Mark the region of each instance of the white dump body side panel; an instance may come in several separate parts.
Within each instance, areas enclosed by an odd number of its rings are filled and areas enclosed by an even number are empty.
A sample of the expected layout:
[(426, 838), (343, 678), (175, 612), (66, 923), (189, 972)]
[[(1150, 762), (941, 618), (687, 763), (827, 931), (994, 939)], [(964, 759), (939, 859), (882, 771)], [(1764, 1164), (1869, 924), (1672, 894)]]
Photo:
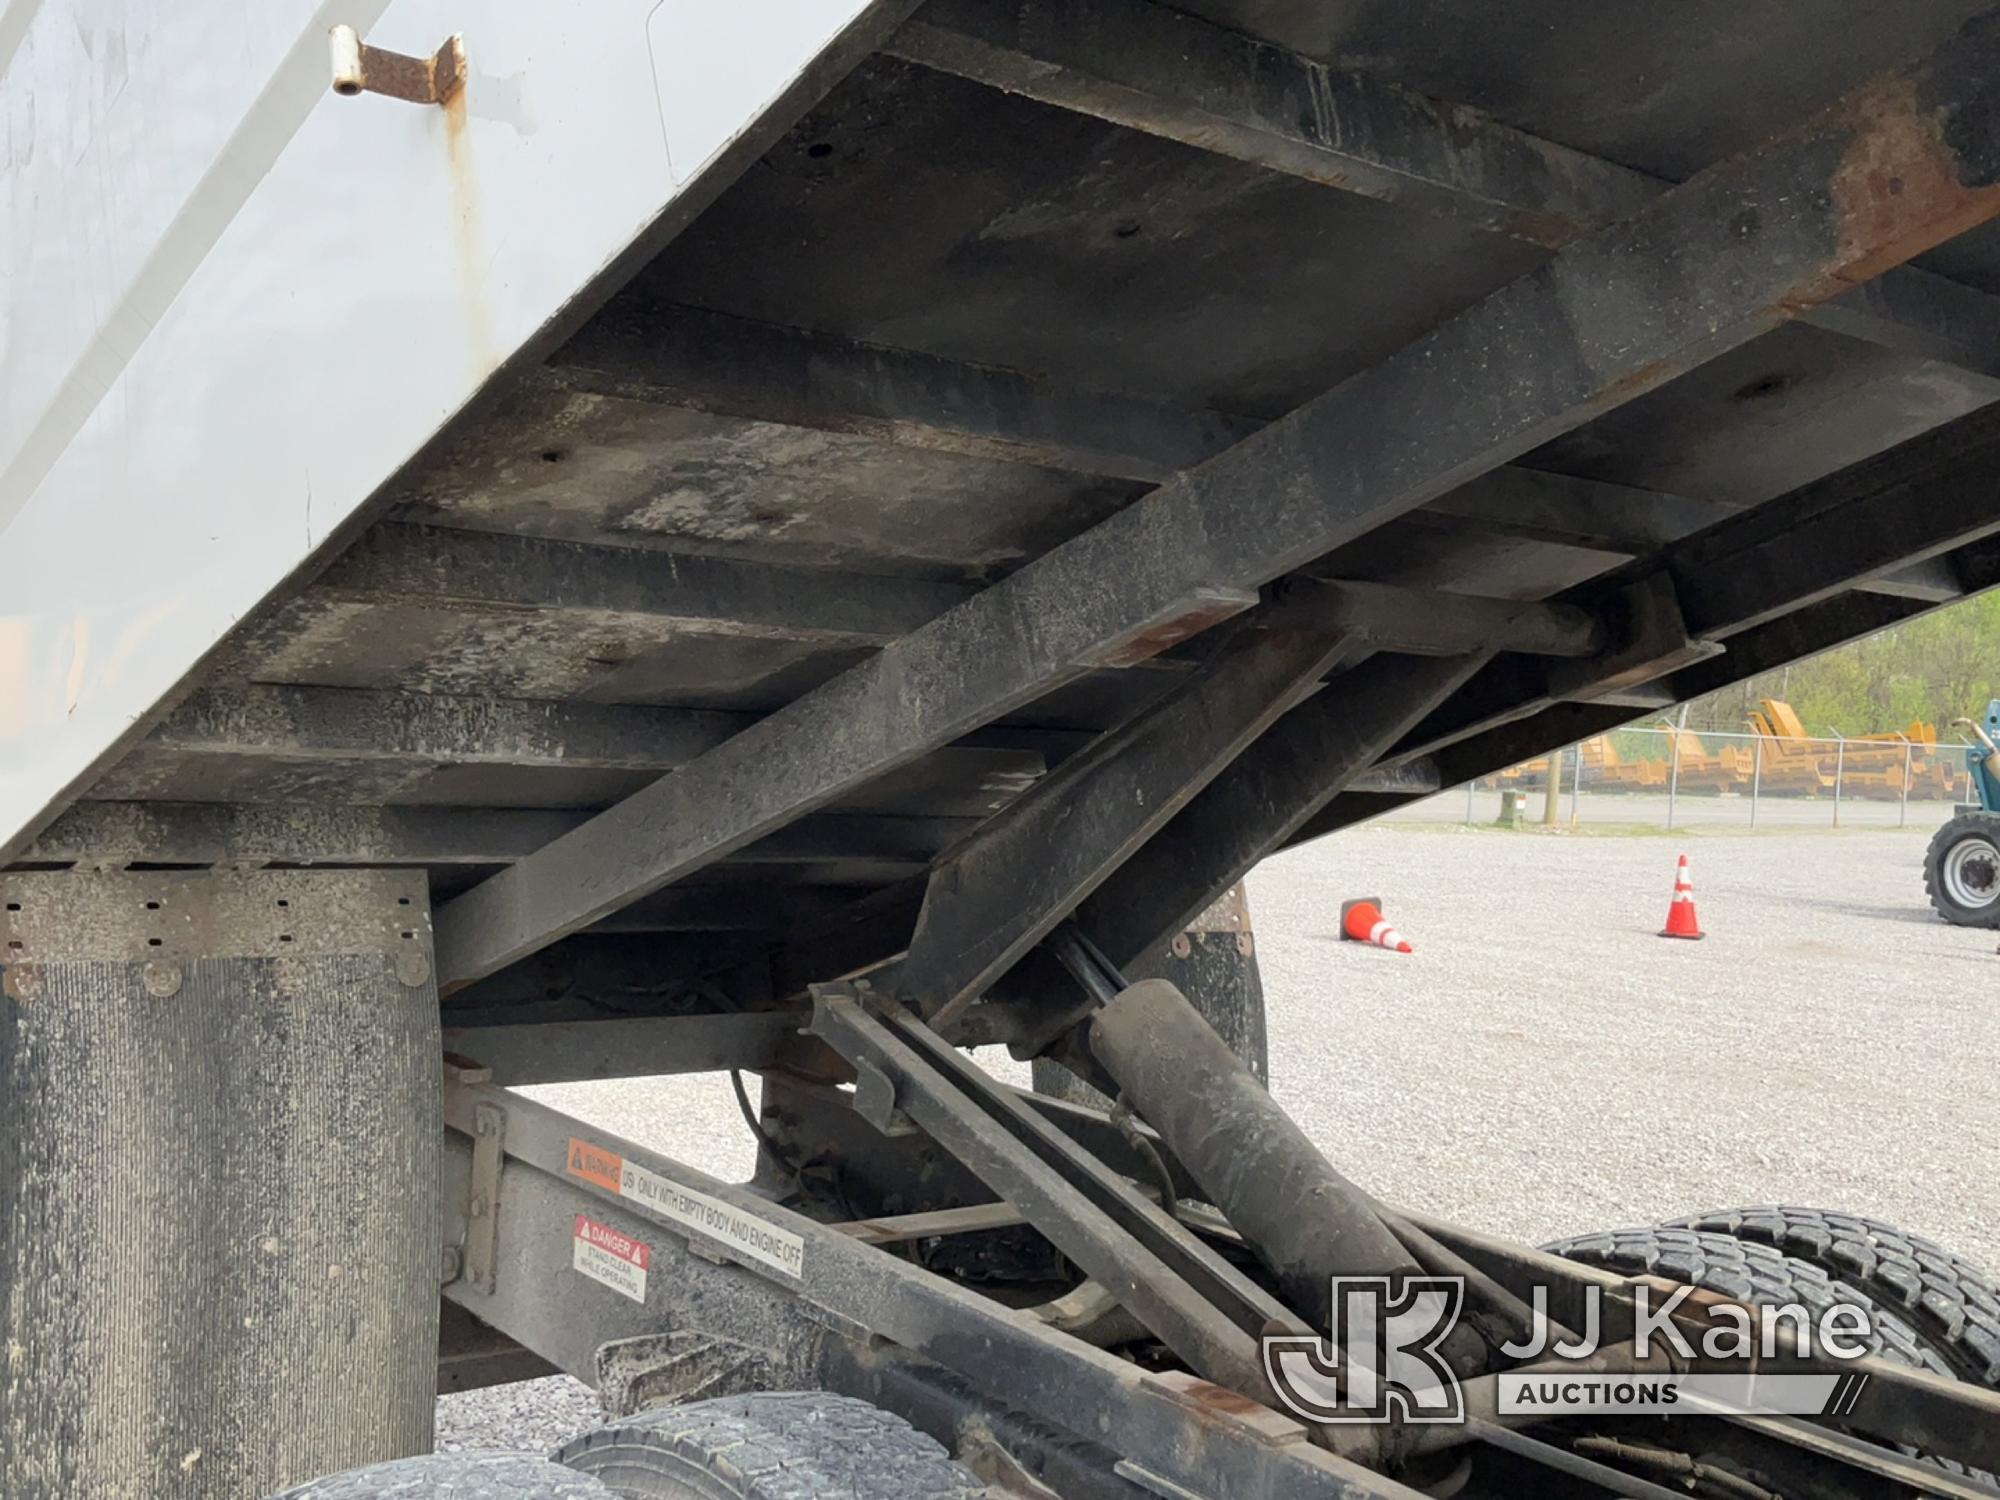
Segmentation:
[[(625, 248), (855, 20), (886, 27), (899, 7), (862, 0), (476, 0), (189, 0), (153, 7), (112, 0), (8, 0), (0, 15), (0, 100), (7, 157), (0, 197), (0, 765), (0, 859), (16, 851), (241, 617), (305, 562), (519, 347)], [(426, 56), (454, 31), (464, 36), (470, 80), (446, 108), (329, 93), (326, 28), (354, 23), (370, 44)]]

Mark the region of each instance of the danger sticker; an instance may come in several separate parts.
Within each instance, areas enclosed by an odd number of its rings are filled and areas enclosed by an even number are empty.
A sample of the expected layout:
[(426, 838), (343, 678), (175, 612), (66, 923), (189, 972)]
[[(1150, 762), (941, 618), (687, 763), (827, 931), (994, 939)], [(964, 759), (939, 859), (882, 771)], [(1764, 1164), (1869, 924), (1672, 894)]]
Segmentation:
[(585, 1216), (579, 1214), (574, 1221), (573, 1268), (578, 1272), (635, 1301), (644, 1303), (651, 1248)]
[(570, 1138), (567, 1168), (571, 1175), (596, 1184), (644, 1206), (652, 1212), (722, 1244), (745, 1257), (795, 1278), (803, 1278), (804, 1242), (801, 1237), (729, 1203), (676, 1182), (581, 1139)]

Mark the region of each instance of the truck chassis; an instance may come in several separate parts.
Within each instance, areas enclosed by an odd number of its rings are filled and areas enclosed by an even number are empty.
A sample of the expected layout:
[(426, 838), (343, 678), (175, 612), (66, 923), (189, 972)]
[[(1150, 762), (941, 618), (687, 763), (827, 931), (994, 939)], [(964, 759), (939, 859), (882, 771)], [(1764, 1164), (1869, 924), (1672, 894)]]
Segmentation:
[[(7, 1494), (244, 1494), (424, 1447), (435, 1314), (447, 1389), (558, 1367), (595, 1384), (615, 1411), (752, 1390), (834, 1390), (904, 1415), (998, 1488), (1068, 1497), (1686, 1493), (1647, 1476), (1685, 1450), (1489, 1410), (1500, 1345), (1539, 1285), (1567, 1321), (1588, 1292), (1629, 1310), (1634, 1281), (1388, 1207), (1316, 1152), (1260, 1085), (1252, 935), (1205, 916), (1266, 855), (2000, 583), (2000, 297), (1981, 289), (1983, 228), (2000, 213), (2000, 15), (1923, 6), (1929, 53), (1883, 71), (1858, 30), (1788, 56), (1797, 116), (1707, 134), (1632, 105), (1636, 169), (1426, 93), (1422, 67), (1335, 67), (1285, 8), (1124, 0), (876, 0), (780, 26), (745, 102), (689, 123), (700, 35), (684, 5), (646, 11), (669, 160), (644, 227), (516, 265), (530, 234), (456, 264), (515, 300), (467, 312), (480, 346), (429, 389), (436, 429), (379, 438), (293, 552), (264, 546), (232, 582), (256, 607), (224, 625), (122, 599), (126, 655), (86, 667), (87, 614), (27, 609), (9, 735), (35, 748), (4, 794), (1, 1261), (12, 1364), (0, 1477)], [(2000, 1458), (2000, 1394), (1874, 1358), (1835, 1417), (1706, 1417), (1697, 1493), (1988, 1496)], [(1260, 1339), (1324, 1331), (1332, 1276), (1461, 1277), (1470, 1418), (1453, 1429), (1307, 1422), (1274, 1399)], [(329, 110), (408, 110), (360, 139), (448, 172), (458, 245), (479, 228), (477, 152), (533, 140), (536, 17), (397, 53), (340, 37), (340, 93), (301, 119), (300, 149), (330, 138)], [(717, 1070), (760, 1076), (758, 1181), (730, 1186), (514, 1093), (532, 1082)], [(0, 475), (0, 520), (31, 606), (94, 450), (67, 385)], [(1182, 296), (1192, 310), (1137, 353), (1064, 327), (1093, 303)], [(1101, 1109), (999, 1086), (960, 1049), (999, 1043), (1106, 1095)], [(1215, 317), (1159, 241), (1212, 254), (1232, 310)], [(327, 440), (302, 401), (258, 438), (259, 453)], [(208, 293), (190, 278), (179, 315), (128, 360), (171, 351)], [(589, 115), (589, 76), (565, 56), (562, 102)], [(97, 1281), (133, 1284), (130, 1320)], [(1833, 1368), (1787, 1342), (1785, 1369)]]

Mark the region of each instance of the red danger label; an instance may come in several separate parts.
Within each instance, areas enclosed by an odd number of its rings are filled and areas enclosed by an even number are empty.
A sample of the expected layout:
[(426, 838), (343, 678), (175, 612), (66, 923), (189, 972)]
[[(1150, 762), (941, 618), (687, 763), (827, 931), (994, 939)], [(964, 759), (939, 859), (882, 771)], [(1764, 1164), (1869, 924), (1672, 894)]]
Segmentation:
[(575, 1223), (575, 1238), (600, 1247), (621, 1259), (626, 1260), (643, 1269), (650, 1268), (650, 1246), (621, 1234), (610, 1227), (578, 1214)]
[(650, 1266), (651, 1248), (646, 1244), (623, 1234), (609, 1226), (579, 1214), (574, 1220), (573, 1270), (635, 1301), (645, 1301), (647, 1273)]

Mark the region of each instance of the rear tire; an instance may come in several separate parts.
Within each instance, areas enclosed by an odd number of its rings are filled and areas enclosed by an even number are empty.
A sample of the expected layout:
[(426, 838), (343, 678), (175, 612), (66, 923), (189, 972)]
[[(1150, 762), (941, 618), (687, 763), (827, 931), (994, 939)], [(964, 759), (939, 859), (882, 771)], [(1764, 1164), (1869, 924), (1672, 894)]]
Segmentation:
[(486, 1453), (424, 1456), (376, 1464), (311, 1481), (283, 1492), (271, 1500), (613, 1500), (613, 1492), (587, 1474), (530, 1456)]
[(1936, 832), (1925, 855), (1924, 880), (1931, 904), (1940, 916), (1954, 925), (1981, 928), (2000, 928), (2000, 818), (1982, 811), (1957, 815)]
[(562, 1446), (554, 1459), (601, 1480), (620, 1500), (850, 1500), (984, 1500), (988, 1490), (938, 1444), (896, 1416), (861, 1400), (832, 1395), (760, 1393), (658, 1408), (607, 1424)]
[(1581, 1236), (1543, 1246), (1549, 1253), (1623, 1275), (1649, 1275), (1702, 1288), (1756, 1307), (1796, 1303), (1817, 1313), (1840, 1303), (1857, 1306), (1869, 1316), (1871, 1353), (1948, 1378), (1954, 1374), (1949, 1364), (1923, 1340), (1909, 1323), (1866, 1293), (1834, 1279), (1825, 1270), (1773, 1248), (1723, 1233), (1673, 1226), (1619, 1230)]
[[(1542, 1248), (1565, 1258), (1626, 1275), (1650, 1275), (1703, 1288), (1752, 1306), (1801, 1305), (1817, 1316), (1826, 1307), (1844, 1303), (1863, 1309), (1869, 1325), (1869, 1353), (1947, 1379), (1957, 1378), (1951, 1366), (1904, 1320), (1862, 1291), (1837, 1280), (1818, 1267), (1774, 1248), (1727, 1234), (1668, 1225), (1647, 1229), (1618, 1230), (1556, 1242)], [(1899, 1444), (1900, 1451), (1954, 1473), (1985, 1477), (1955, 1462)]]
[(1962, 1380), (2000, 1391), (2000, 1287), (1977, 1266), (1926, 1239), (1873, 1219), (1817, 1209), (1793, 1207), (1754, 1207), (1709, 1212), (1674, 1222), (1674, 1227), (1720, 1233), (1769, 1247), (1819, 1268), (1830, 1277), (1896, 1311)]

